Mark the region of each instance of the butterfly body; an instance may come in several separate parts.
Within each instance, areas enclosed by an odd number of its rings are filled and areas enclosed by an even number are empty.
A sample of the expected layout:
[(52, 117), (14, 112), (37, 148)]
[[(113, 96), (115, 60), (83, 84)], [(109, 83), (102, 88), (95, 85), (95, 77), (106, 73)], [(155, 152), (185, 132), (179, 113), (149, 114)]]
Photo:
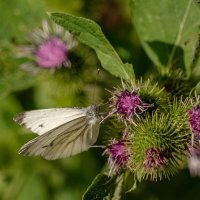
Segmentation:
[(86, 108), (56, 108), (36, 110), (26, 112), (18, 114), (14, 119), (17, 123), (29, 129), (35, 133), (39, 136), (26, 143), (19, 151), (20, 154), (29, 156), (36, 155), (40, 155), (46, 159), (51, 160), (67, 157), (74, 155), (87, 150), (96, 142), (99, 132), (101, 117), (99, 114), (99, 106), (93, 105)]

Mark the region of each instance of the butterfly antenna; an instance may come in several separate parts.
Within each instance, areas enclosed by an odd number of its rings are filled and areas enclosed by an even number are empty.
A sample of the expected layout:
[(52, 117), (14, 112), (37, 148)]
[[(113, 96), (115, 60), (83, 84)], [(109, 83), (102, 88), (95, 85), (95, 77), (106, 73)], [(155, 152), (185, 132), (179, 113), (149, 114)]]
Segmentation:
[(100, 72), (100, 71), (99, 67), (97, 70), (97, 74), (96, 75), (94, 88), (92, 100), (93, 104), (95, 103), (96, 87), (97, 85), (98, 76)]
[(103, 118), (100, 122), (100, 124), (104, 122), (104, 121), (115, 113), (117, 112), (115, 111), (108, 113), (108, 115)]

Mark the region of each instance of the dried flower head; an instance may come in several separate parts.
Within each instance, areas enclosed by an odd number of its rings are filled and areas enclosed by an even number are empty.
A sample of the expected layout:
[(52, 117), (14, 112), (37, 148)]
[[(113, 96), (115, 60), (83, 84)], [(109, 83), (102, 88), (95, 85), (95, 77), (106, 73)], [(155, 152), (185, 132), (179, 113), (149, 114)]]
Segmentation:
[(128, 162), (130, 157), (130, 153), (128, 145), (129, 141), (126, 136), (119, 140), (113, 139), (112, 139), (110, 143), (105, 150), (103, 154), (106, 154), (108, 157), (108, 162), (110, 170), (110, 173), (114, 172), (115, 173), (119, 173), (121, 169), (127, 168)]
[(31, 43), (25, 46), (21, 46), (19, 49), (22, 51), (18, 52), (18, 57), (27, 57), (33, 59), (33, 62), (29, 62), (22, 65), (24, 69), (30, 71), (34, 69), (33, 67), (35, 66), (39, 66), (41, 68), (45, 68), (54, 69), (59, 68), (63, 66), (66, 67), (70, 67), (71, 64), (68, 55), (70, 50), (76, 45), (76, 41), (75, 41), (70, 33), (58, 25), (54, 23), (49, 24), (47, 21), (43, 21), (41, 30), (40, 28), (36, 29), (28, 38), (28, 42)]
[(200, 140), (200, 105), (199, 105), (195, 107), (194, 107), (189, 110), (189, 121), (191, 130), (194, 135), (194, 137), (195, 135), (197, 139)]
[(151, 147), (153, 148), (148, 148), (145, 153), (145, 159), (143, 163), (143, 167), (147, 169), (160, 169), (166, 166), (168, 162), (168, 159), (167, 159), (165, 151), (159, 148), (155, 148)]
[(189, 151), (188, 166), (190, 173), (193, 176), (200, 176), (200, 146), (199, 144), (195, 144), (192, 146), (191, 144), (189, 147)]
[(131, 87), (131, 89), (128, 89), (122, 81), (122, 83), (123, 89), (120, 88), (115, 90), (113, 93), (113, 97), (111, 98), (112, 104), (111, 103), (112, 112), (110, 113), (117, 113), (123, 121), (125, 119), (130, 121), (131, 120), (133, 116), (135, 116), (139, 119), (139, 115), (149, 108), (153, 106), (153, 104), (144, 103), (140, 97), (139, 93), (139, 89), (135, 89), (134, 87)]

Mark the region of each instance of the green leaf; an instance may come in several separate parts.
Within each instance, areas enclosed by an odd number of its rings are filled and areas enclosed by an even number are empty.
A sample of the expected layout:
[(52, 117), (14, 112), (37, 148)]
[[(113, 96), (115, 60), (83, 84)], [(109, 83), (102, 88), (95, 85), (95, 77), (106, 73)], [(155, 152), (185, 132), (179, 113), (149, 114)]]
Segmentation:
[(117, 177), (114, 190), (113, 189), (110, 195), (111, 196), (107, 198), (109, 199), (110, 198), (112, 200), (122, 200), (122, 193), (124, 181), (124, 174), (120, 174), (122, 175), (118, 175), (118, 177)]
[(200, 94), (200, 81), (195, 87), (195, 89), (197, 92), (197, 94)]
[(115, 191), (116, 183), (115, 185), (116, 179), (118, 177), (114, 176), (110, 177), (105, 174), (100, 174), (96, 176), (96, 177), (83, 196), (83, 200), (103, 200), (105, 198), (110, 199), (110, 194), (113, 194), (114, 189)]
[(193, 62), (193, 66), (191, 75), (191, 79), (196, 82), (200, 82), (200, 33), (199, 35), (199, 42), (197, 48), (196, 46), (195, 58)]
[(113, 75), (120, 77), (126, 80), (133, 80), (136, 78), (135, 77), (132, 65), (127, 63), (125, 64), (123, 63), (118, 55), (112, 46), (106, 38), (102, 32), (100, 26), (93, 21), (85, 18), (73, 16), (73, 15), (61, 13), (51, 13), (51, 17), (55, 22), (74, 34), (80, 41), (81, 42), (87, 45), (93, 49), (94, 49), (101, 63), (102, 67), (103, 67)]
[(195, 55), (196, 45), (198, 41), (199, 28), (200, 24), (200, 11), (198, 7), (193, 0), (183, 0), (179, 1), (159, 0), (130, 0), (132, 12), (132, 16), (138, 35), (145, 50), (148, 55), (153, 62), (161, 73), (164, 73), (167, 67), (169, 67), (175, 63), (176, 63), (180, 66), (184, 66), (188, 76), (190, 75), (191, 71), (191, 66)]

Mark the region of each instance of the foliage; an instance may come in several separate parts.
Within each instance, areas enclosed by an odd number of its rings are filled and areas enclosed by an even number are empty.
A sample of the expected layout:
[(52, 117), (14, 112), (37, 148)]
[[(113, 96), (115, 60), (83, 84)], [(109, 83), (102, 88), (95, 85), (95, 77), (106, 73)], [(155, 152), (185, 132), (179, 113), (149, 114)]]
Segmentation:
[(90, 20), (79, 17), (77, 17), (67, 14), (55, 13), (51, 13), (51, 17), (54, 21), (68, 30), (72, 32), (72, 34), (76, 35), (80, 41), (89, 46), (95, 50), (99, 59), (101, 62), (102, 66), (112, 74), (118, 77), (120, 77), (126, 80), (134, 80), (134, 74), (132, 65), (127, 64), (123, 64), (121, 60), (113, 48), (107, 40), (101, 31), (100, 27), (94, 22)]
[[(190, 177), (186, 171), (189, 154), (188, 147), (194, 142), (195, 134), (191, 132), (188, 111), (199, 104), (200, 84), (200, 9), (198, 1), (192, 0), (173, 1), (163, 0), (130, 0), (125, 2), (121, 0), (101, 1), (95, 0), (90, 2), (85, 0), (54, 1), (13, 0), (0, 2), (1, 19), (0, 42), (0, 62), (1, 66), (0, 73), (0, 151), (0, 199), (6, 200), (15, 199), (21, 200), (26, 199), (80, 199), (82, 195), (83, 200), (123, 199), (198, 199), (198, 195), (199, 179)], [(96, 146), (104, 144), (103, 149), (92, 148), (88, 151), (71, 158), (55, 161), (47, 161), (40, 158), (27, 158), (17, 155), (18, 148), (33, 136), (27, 134), (26, 130), (16, 125), (12, 120), (13, 116), (20, 111), (52, 107), (68, 107), (87, 106), (96, 103), (106, 103), (102, 105), (103, 116), (110, 115), (101, 126), (100, 134)], [(32, 53), (31, 58), (24, 57), (19, 59), (17, 55), (20, 46), (37, 47), (38, 43), (32, 44), (27, 39), (31, 32), (41, 26), (41, 22), (44, 18), (48, 18), (46, 11), (54, 11), (48, 15), (50, 20), (61, 26), (75, 36), (79, 44), (68, 53), (68, 57), (71, 63), (71, 68), (62, 67), (54, 70), (41, 69), (33, 58), (37, 53)], [(132, 112), (131, 118), (124, 115), (116, 106), (121, 99), (125, 104), (135, 101), (136, 105), (129, 105), (127, 112)], [(114, 144), (121, 148), (110, 151), (111, 165), (107, 166), (105, 150)], [(129, 160), (120, 169), (120, 162), (119, 155), (126, 156)], [(24, 70), (23, 66), (31, 61), (35, 66), (29, 70)], [(177, 187), (179, 182), (181, 192), (172, 189)], [(117, 161), (119, 171), (114, 171)], [(96, 174), (103, 171), (92, 181)], [(170, 193), (165, 189), (170, 187)], [(182, 190), (188, 193), (183, 195)]]
[(200, 50), (197, 48), (199, 41), (199, 33), (200, 15), (199, 8), (195, 5), (193, 0), (184, 0), (179, 2), (167, 1), (152, 0), (148, 1), (140, 0), (139, 1), (131, 0), (132, 17), (139, 36), (147, 54), (154, 63), (158, 70), (164, 73), (169, 66), (174, 65), (180, 67), (185, 68), (187, 76), (190, 76), (192, 70), (191, 66), (192, 66), (195, 58), (196, 52)]

